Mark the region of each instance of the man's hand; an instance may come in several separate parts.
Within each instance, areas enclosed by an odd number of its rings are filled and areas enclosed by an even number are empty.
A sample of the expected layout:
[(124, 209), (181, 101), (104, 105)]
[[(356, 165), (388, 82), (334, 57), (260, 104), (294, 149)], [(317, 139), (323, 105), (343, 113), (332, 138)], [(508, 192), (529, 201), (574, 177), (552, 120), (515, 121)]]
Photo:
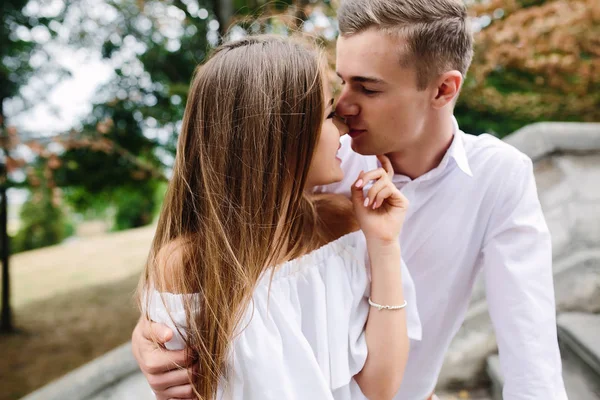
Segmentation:
[[(141, 317), (132, 334), (132, 351), (142, 371), (155, 394), (157, 400), (191, 400), (195, 398), (188, 375), (193, 364), (193, 360), (186, 358), (185, 350), (168, 350), (161, 346), (172, 338), (173, 332), (165, 325), (152, 322)], [(154, 344), (153, 337), (160, 345)]]

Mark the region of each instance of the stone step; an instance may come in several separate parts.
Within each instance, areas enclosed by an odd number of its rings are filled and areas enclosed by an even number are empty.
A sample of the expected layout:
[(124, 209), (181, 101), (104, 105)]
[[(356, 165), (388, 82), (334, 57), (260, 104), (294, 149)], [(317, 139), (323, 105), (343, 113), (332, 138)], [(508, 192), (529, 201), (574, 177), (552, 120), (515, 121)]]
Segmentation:
[(141, 371), (131, 375), (111, 386), (107, 387), (92, 397), (85, 399), (88, 400), (155, 400), (155, 396)]
[(154, 398), (153, 393), (141, 373), (132, 353), (130, 341), (82, 366), (74, 370), (62, 377), (31, 393), (20, 400), (103, 400), (107, 399), (114, 400), (149, 400)]
[(563, 313), (557, 317), (558, 334), (562, 357), (567, 357), (580, 363), (582, 370), (587, 371), (588, 375), (595, 376), (597, 381), (600, 382), (600, 314), (582, 313)]

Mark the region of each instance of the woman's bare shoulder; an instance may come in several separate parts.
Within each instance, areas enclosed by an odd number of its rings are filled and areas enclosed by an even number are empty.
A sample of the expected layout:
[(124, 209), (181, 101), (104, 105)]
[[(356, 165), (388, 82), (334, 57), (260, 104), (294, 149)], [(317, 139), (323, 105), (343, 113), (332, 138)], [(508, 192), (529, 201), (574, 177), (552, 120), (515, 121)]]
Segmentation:
[(188, 254), (190, 240), (183, 238), (176, 238), (163, 244), (156, 254), (154, 261), (155, 269), (156, 273), (155, 277), (158, 291), (174, 293), (185, 293), (186, 291), (183, 276), (186, 264), (189, 260), (190, 255)]

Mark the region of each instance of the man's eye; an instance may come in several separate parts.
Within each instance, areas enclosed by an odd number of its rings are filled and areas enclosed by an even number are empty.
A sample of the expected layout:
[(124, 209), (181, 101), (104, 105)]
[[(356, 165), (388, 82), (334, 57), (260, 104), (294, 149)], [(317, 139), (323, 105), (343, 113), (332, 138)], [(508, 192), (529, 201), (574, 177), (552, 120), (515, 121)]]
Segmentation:
[(365, 94), (370, 95), (375, 94), (380, 92), (376, 91), (375, 91), (364, 88), (366, 87), (361, 87), (361, 91)]

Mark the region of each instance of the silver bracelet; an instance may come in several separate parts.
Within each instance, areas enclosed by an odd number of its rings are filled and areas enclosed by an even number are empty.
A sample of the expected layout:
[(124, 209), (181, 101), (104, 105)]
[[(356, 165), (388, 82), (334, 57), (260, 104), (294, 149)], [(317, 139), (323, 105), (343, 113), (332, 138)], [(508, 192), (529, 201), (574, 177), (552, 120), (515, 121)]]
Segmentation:
[(384, 309), (389, 310), (397, 310), (405, 308), (407, 306), (407, 302), (405, 299), (403, 304), (401, 305), (394, 305), (396, 306), (390, 305), (381, 305), (376, 303), (372, 301), (370, 297), (369, 296), (368, 301), (369, 305), (376, 308), (380, 311)]

